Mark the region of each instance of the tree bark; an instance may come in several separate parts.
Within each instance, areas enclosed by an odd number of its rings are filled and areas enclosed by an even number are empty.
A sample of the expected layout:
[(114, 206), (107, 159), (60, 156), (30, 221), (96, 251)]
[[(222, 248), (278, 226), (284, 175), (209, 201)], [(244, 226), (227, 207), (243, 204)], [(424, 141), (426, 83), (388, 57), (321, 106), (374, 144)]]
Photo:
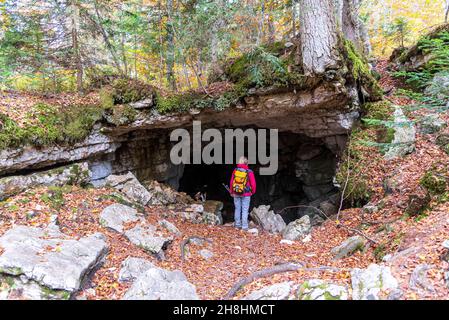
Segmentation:
[(302, 62), (305, 75), (310, 76), (322, 74), (328, 69), (336, 68), (340, 59), (338, 49), (338, 34), (333, 4), (333, 0), (323, 0), (319, 1), (313, 0), (300, 0), (300, 34), (301, 42)]

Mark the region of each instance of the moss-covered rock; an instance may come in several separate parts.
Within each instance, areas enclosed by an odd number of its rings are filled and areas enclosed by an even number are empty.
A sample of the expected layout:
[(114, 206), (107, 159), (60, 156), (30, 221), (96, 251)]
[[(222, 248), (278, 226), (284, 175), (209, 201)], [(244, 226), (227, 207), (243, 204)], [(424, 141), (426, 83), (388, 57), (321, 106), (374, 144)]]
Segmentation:
[(366, 97), (371, 101), (376, 101), (382, 98), (383, 92), (373, 74), (366, 58), (361, 54), (358, 51), (354, 45), (350, 40), (344, 39), (343, 42), (343, 55), (354, 80), (360, 84), (362, 88), (366, 90), (368, 94)]
[(99, 106), (72, 106), (64, 108), (59, 108), (41, 103), (34, 106), (25, 116), (25, 124), (21, 126), (4, 114), (0, 114), (0, 149), (16, 147), (28, 144), (38, 146), (43, 146), (61, 144), (72, 144), (81, 141), (87, 137), (91, 131), (94, 124), (102, 118), (103, 114), (103, 108)]
[(299, 288), (297, 296), (299, 300), (347, 300), (348, 296), (347, 289), (343, 286), (338, 285), (324, 282), (323, 280), (317, 279), (312, 279), (304, 282)]
[(420, 180), (420, 185), (429, 191), (430, 194), (435, 195), (439, 195), (444, 194), (447, 188), (447, 178), (445, 174), (440, 170), (439, 170), (435, 167), (426, 172)]
[(105, 114), (105, 117), (108, 122), (115, 125), (116, 126), (120, 126), (127, 125), (133, 122), (136, 118), (139, 112), (135, 110), (135, 109), (128, 105), (116, 105)]
[(353, 130), (350, 137), (351, 142), (341, 160), (336, 172), (336, 180), (343, 187), (345, 186), (345, 193), (344, 197), (349, 205), (353, 207), (361, 207), (367, 203), (375, 192), (375, 188), (372, 184), (373, 179), (367, 169), (374, 159), (375, 161), (375, 155), (381, 153), (374, 147), (370, 147), (365, 144), (372, 139), (372, 132), (363, 127), (360, 127)]
[(151, 98), (155, 93), (155, 89), (151, 86), (140, 81), (126, 78), (120, 78), (115, 80), (112, 84), (113, 92), (112, 96), (115, 104), (126, 104), (142, 100), (147, 98)]

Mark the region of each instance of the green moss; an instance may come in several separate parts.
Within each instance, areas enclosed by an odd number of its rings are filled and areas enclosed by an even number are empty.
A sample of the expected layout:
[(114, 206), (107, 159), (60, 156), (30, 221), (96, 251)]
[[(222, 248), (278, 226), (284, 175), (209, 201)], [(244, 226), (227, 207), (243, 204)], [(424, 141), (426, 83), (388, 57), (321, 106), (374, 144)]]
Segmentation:
[(362, 111), (364, 114), (364, 118), (369, 119), (374, 119), (378, 120), (389, 121), (393, 120), (393, 117), (394, 109), (390, 101), (384, 100), (380, 100), (382, 101), (373, 102), (369, 102), (362, 105)]
[(374, 250), (374, 255), (377, 262), (381, 262), (384, 257), (386, 254), (386, 245), (382, 243), (383, 244), (379, 244)]
[(113, 90), (112, 93), (112, 97), (114, 104), (126, 104), (142, 100), (153, 96), (155, 92), (154, 88), (140, 81), (126, 78), (120, 78), (113, 81), (112, 86)]
[(269, 46), (264, 46), (258, 47), (236, 59), (234, 61), (230, 61), (225, 69), (225, 73), (228, 79), (237, 85), (245, 88), (274, 86), (275, 87), (288, 87), (290, 86), (301, 87), (305, 86), (305, 78), (294, 64), (294, 59), (292, 58), (293, 52), (284, 56), (280, 56), (284, 47), (283, 43), (276, 43)]
[(70, 292), (63, 290), (52, 289), (45, 286), (41, 286), (42, 297), (45, 299), (52, 299), (63, 300), (67, 300), (69, 299), (71, 295)]
[[(365, 147), (365, 141), (367, 141), (371, 138), (370, 133), (362, 128), (355, 128), (351, 134), (351, 144), (344, 154), (336, 173), (337, 182), (343, 187), (346, 183), (345, 195), (346, 201), (353, 207), (360, 207), (367, 203), (374, 193), (374, 189), (370, 185), (371, 177), (369, 177), (366, 171), (366, 164), (372, 160), (372, 152), (368, 153), (362, 148)], [(350, 158), (348, 162), (348, 154)], [(350, 173), (348, 176), (348, 169)]]
[(99, 95), (101, 106), (105, 109), (111, 109), (114, 105), (114, 91), (111, 87), (107, 86), (108, 87), (104, 87), (99, 91)]
[(25, 121), (31, 124), (20, 127), (16, 122), (4, 115), (0, 113), (0, 121), (1, 125), (0, 136), (0, 149), (11, 148), (29, 144), (37, 146), (43, 146), (59, 144), (72, 144), (80, 141), (86, 138), (91, 131), (95, 123), (102, 118), (103, 112), (103, 108), (96, 106), (72, 106), (58, 110), (56, 107), (44, 104), (36, 104), (30, 111), (25, 114)]
[(118, 105), (113, 108), (111, 114), (108, 119), (112, 123), (117, 126), (126, 125), (132, 123), (136, 118), (138, 113), (135, 109), (128, 105)]
[(20, 275), (24, 273), (22, 269), (18, 267), (8, 267), (6, 268), (0, 268), (0, 273), (12, 275), (16, 276)]
[(427, 171), (420, 180), (420, 185), (428, 190), (431, 194), (435, 195), (439, 195), (443, 194), (446, 190), (447, 189), (447, 185), (446, 176), (439, 172), (434, 168), (432, 169)]
[(89, 174), (88, 170), (82, 170), (80, 166), (77, 164), (75, 164), (70, 167), (70, 177), (68, 183), (70, 185), (79, 185), (83, 186), (89, 175)]
[(364, 56), (360, 54), (353, 44), (350, 40), (344, 39), (343, 42), (345, 60), (349, 62), (348, 68), (351, 72), (354, 79), (355, 80), (361, 83), (370, 94), (370, 100), (376, 101), (382, 98), (383, 94), (382, 90), (378, 84), (370, 69), (368, 62)]
[(48, 188), (48, 191), (41, 196), (41, 200), (52, 208), (58, 211), (60, 210), (65, 203), (64, 196), (64, 194), (70, 192), (71, 188), (70, 186), (66, 186), (60, 187), (52, 186)]

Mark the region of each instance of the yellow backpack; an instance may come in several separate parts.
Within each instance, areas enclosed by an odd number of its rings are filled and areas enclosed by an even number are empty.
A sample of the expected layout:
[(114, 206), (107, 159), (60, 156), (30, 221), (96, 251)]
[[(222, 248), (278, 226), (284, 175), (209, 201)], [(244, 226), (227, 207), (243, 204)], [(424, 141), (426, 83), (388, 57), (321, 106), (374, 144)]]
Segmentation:
[(238, 168), (237, 168), (234, 173), (234, 178), (233, 182), (232, 189), (235, 194), (241, 194), (245, 193), (247, 183), (248, 179), (248, 171), (244, 169)]

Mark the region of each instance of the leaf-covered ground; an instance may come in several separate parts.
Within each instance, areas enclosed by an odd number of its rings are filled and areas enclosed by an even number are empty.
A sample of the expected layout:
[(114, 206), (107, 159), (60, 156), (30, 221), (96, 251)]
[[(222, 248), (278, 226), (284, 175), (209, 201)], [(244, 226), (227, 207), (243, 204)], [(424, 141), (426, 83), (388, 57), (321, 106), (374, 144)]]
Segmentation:
[[(433, 201), (430, 209), (419, 219), (404, 216), (408, 195), (416, 190), (423, 174), (436, 162), (448, 166), (449, 157), (435, 145), (435, 135), (418, 135), (415, 152), (400, 159), (388, 162), (376, 155), (365, 169), (376, 192), (372, 199), (374, 204), (383, 203), (380, 210), (373, 214), (362, 214), (362, 209), (348, 209), (341, 212), (340, 223), (363, 232), (377, 242), (366, 246), (364, 250), (342, 260), (333, 260), (329, 251), (354, 233), (340, 226), (333, 220), (329, 220), (312, 230), (310, 242), (298, 241), (291, 245), (280, 243), (281, 237), (259, 230), (259, 234), (255, 235), (238, 230), (229, 225), (221, 226), (209, 226), (193, 224), (174, 217), (165, 218), (169, 209), (162, 207), (146, 207), (147, 219), (155, 225), (164, 218), (175, 224), (182, 232), (182, 236), (177, 236), (167, 250), (165, 261), (158, 261), (119, 235), (102, 227), (99, 222), (99, 215), (103, 209), (114, 202), (109, 196), (114, 191), (109, 189), (86, 189), (75, 187), (64, 190), (63, 202), (52, 200), (51, 191), (46, 188), (31, 190), (0, 203), (0, 235), (16, 224), (43, 226), (49, 223), (52, 214), (58, 214), (61, 231), (75, 237), (79, 237), (96, 232), (102, 232), (107, 236), (110, 249), (106, 261), (78, 295), (78, 298), (97, 299), (120, 299), (130, 285), (117, 282), (121, 262), (130, 256), (143, 257), (164, 268), (183, 271), (189, 280), (196, 286), (198, 294), (204, 299), (221, 299), (238, 279), (259, 270), (285, 262), (303, 262), (307, 267), (328, 266), (336, 267), (336, 271), (318, 271), (302, 270), (280, 274), (254, 281), (238, 292), (236, 299), (266, 285), (289, 280), (299, 284), (306, 279), (319, 278), (346, 285), (350, 288), (350, 270), (355, 267), (364, 268), (387, 254), (392, 254), (396, 258), (384, 264), (392, 266), (393, 274), (397, 277), (404, 292), (404, 299), (448, 299), (448, 290), (444, 281), (444, 273), (449, 267), (441, 258), (443, 253), (442, 242), (449, 238), (449, 203)], [(193, 244), (189, 245), (190, 255), (186, 261), (181, 260), (180, 243), (189, 236), (197, 236), (211, 239), (213, 243), (203, 246), (215, 254), (210, 260), (203, 259), (198, 252), (202, 247)], [(414, 290), (409, 286), (410, 276), (416, 266), (424, 263), (432, 266), (427, 275), (434, 291)], [(382, 75), (381, 85), (385, 88), (394, 88), (398, 84), (386, 73), (386, 63), (382, 62), (377, 66)], [(392, 194), (384, 196), (383, 180), (393, 176), (398, 186)], [(408, 99), (397, 97), (392, 93), (390, 100), (399, 105), (407, 105), (413, 103)], [(399, 251), (407, 254), (397, 255)]]

